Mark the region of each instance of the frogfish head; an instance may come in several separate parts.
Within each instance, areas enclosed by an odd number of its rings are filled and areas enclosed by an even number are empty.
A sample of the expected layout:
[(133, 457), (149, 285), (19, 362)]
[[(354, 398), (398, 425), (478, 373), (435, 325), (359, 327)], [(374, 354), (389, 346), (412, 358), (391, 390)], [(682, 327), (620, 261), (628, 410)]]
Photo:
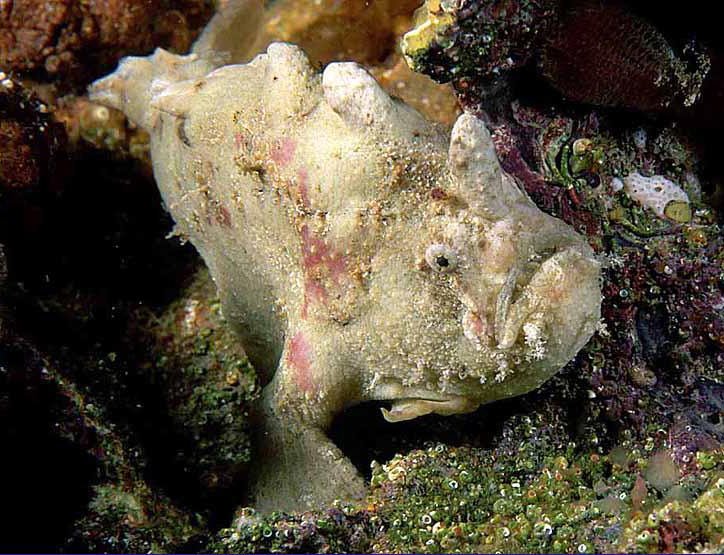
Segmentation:
[(525, 393), (537, 387), (570, 361), (592, 336), (600, 318), (600, 264), (585, 239), (564, 222), (539, 210), (509, 175), (501, 170), (489, 132), (481, 121), (471, 114), (462, 114), (453, 128), (448, 155), (448, 172), (429, 206), (419, 208), (419, 217), (423, 222), (409, 240), (408, 272), (398, 272), (399, 305), (409, 307), (404, 315), (389, 324), (416, 338), (416, 359), (402, 379), (380, 380), (377, 398), (393, 400), (392, 409), (383, 411), (389, 421), (399, 421), (430, 413), (447, 414), (473, 411), (480, 404)]

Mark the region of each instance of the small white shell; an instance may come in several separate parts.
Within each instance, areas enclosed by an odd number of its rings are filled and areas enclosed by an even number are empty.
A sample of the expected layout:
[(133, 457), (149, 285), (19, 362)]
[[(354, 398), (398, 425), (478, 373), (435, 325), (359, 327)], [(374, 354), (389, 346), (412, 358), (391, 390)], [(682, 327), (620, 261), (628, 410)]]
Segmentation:
[(442, 273), (453, 271), (457, 266), (457, 256), (454, 250), (445, 244), (436, 243), (429, 246), (425, 252), (425, 259), (430, 268), (437, 272)]

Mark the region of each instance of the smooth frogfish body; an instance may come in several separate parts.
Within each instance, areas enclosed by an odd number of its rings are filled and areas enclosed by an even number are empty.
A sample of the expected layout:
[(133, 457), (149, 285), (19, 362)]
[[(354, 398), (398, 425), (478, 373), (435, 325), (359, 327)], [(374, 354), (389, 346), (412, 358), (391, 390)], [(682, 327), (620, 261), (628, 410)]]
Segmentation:
[(259, 450), (253, 487), (256, 504), (262, 510), (298, 510), (364, 494), (364, 482), (354, 467), (324, 433), (336, 413), (367, 400), (385, 401), (384, 417), (392, 423), (431, 413), (446, 415), (474, 411), (480, 404), (525, 393), (540, 385), (573, 358), (594, 332), (600, 316), (599, 264), (584, 239), (565, 223), (540, 211), (500, 166), (487, 128), (475, 115), (461, 114), (450, 134), (403, 103), (391, 97), (356, 63), (331, 63), (320, 76), (297, 46), (277, 42), (246, 64), (224, 65), (207, 50), (180, 57), (159, 49), (149, 57), (124, 59), (116, 72), (91, 86), (91, 99), (119, 109), (150, 133), (154, 174), (164, 200), (181, 233), (198, 249), (216, 282), (226, 320), (236, 329), (250, 359), (266, 383), (258, 411)]

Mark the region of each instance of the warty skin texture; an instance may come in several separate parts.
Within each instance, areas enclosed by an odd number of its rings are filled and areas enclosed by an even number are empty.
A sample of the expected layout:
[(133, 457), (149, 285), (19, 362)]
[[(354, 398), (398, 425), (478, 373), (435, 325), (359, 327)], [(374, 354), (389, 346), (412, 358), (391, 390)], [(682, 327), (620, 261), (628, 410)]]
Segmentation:
[(566, 364), (589, 339), (600, 317), (599, 265), (585, 240), (564, 223), (540, 211), (500, 168), (487, 128), (473, 114), (461, 115), (450, 136), (406, 105), (388, 96), (367, 72), (354, 63), (334, 63), (319, 75), (296, 46), (276, 42), (246, 65), (222, 65), (207, 55), (176, 56), (160, 50), (147, 58), (126, 58), (112, 75), (92, 85), (92, 99), (120, 109), (150, 133), (155, 178), (181, 235), (190, 239), (205, 260), (218, 287), (226, 319), (234, 326), (252, 363), (267, 381), (258, 413), (258, 464), (253, 487), (256, 506), (262, 510), (298, 510), (364, 494), (364, 482), (352, 465), (323, 433), (336, 413), (365, 400), (389, 401), (384, 417), (393, 422), (431, 413), (450, 414), (473, 411), (482, 403), (521, 394), (535, 388)]

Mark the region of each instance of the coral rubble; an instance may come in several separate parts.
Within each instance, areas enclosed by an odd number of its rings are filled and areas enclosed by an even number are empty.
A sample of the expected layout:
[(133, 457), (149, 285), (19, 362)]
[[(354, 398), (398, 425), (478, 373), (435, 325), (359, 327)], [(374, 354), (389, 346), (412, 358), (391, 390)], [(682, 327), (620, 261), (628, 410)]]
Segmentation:
[(536, 53), (536, 46), (556, 21), (559, 10), (559, 0), (530, 1), (526, 0), (508, 0), (496, 2), (490, 0), (460, 1), (427, 0), (417, 15), (417, 26), (406, 34), (402, 42), (403, 51), (412, 68), (441, 81), (454, 81), (459, 89), (466, 89), (481, 80), (494, 89), (497, 79), (510, 70), (526, 65)]
[(0, 4), (0, 65), (5, 71), (32, 72), (42, 77), (60, 74), (68, 81), (77, 83), (87, 76), (87, 71), (94, 67), (96, 71), (127, 53), (147, 51), (160, 42), (173, 50), (183, 51), (187, 49), (199, 28), (211, 14), (211, 5), (203, 0), (192, 0), (149, 2), (134, 0), (75, 2), (67, 0), (19, 0)]

